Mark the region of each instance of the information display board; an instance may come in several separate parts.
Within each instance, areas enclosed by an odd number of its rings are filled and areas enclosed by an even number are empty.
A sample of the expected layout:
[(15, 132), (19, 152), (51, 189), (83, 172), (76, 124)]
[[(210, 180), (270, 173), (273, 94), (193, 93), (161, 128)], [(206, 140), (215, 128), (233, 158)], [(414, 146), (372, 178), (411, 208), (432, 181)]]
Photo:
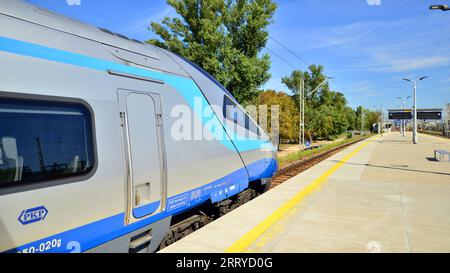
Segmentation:
[(389, 119), (392, 120), (407, 120), (412, 119), (412, 113), (410, 112), (389, 112)]
[(425, 112), (418, 112), (417, 117), (420, 120), (438, 120), (442, 119), (442, 112), (434, 112), (429, 111)]

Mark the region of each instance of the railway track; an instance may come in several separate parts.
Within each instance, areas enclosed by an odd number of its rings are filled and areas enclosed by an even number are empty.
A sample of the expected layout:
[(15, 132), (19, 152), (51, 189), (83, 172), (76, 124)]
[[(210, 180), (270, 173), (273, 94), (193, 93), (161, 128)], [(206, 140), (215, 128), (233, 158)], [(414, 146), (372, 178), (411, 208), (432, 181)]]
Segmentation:
[(300, 160), (294, 162), (278, 170), (278, 171), (272, 180), (271, 189), (281, 184), (291, 178), (299, 174), (315, 165), (337, 153), (342, 150), (354, 144), (367, 139), (366, 137), (342, 145), (326, 151), (315, 154), (307, 158)]

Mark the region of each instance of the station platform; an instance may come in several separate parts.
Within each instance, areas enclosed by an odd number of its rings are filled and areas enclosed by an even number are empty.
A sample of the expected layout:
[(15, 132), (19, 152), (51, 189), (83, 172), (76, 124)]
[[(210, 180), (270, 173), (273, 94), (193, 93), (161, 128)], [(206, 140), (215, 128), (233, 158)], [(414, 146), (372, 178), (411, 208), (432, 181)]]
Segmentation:
[(244, 252), (257, 253), (286, 252), (441, 252), (450, 252), (450, 162), (433, 161), (434, 150), (441, 149), (450, 151), (450, 140), (421, 134), (417, 146), (411, 143), (411, 134), (402, 137), (397, 131), (380, 136), (376, 136), (353, 145), (293, 178), (161, 251), (165, 253), (221, 253), (225, 252), (234, 253)]

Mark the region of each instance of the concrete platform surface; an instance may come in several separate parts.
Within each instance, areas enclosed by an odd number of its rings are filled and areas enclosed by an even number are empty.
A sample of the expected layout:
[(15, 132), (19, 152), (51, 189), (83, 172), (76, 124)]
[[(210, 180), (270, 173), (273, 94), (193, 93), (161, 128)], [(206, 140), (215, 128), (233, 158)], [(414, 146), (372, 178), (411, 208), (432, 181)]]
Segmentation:
[(450, 252), (450, 163), (433, 161), (434, 149), (444, 149), (450, 151), (450, 140), (426, 135), (419, 135), (419, 144), (415, 145), (411, 144), (411, 133), (404, 138), (397, 133), (389, 133), (382, 136), (376, 136), (352, 146), (309, 169), (272, 190), (161, 251), (166, 253), (173, 252), (194, 252), (198, 253), (225, 252), (420, 252)]

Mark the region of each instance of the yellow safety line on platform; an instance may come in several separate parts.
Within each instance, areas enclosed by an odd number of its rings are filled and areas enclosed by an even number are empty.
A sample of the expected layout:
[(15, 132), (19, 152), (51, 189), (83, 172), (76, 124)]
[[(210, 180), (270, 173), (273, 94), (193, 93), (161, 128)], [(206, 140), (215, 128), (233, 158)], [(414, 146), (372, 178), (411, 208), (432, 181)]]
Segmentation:
[(367, 145), (371, 142), (367, 140), (372, 140), (378, 137), (378, 136), (373, 137), (373, 138), (365, 140), (366, 142), (362, 144), (357, 148), (328, 170), (318, 178), (299, 192), (292, 198), (284, 204), (264, 220), (234, 243), (227, 249), (224, 251), (227, 253), (238, 253), (243, 252), (254, 242), (268, 229), (275, 223), (284, 216), (284, 215), (327, 180), (326, 179), (339, 169), (340, 167)]

